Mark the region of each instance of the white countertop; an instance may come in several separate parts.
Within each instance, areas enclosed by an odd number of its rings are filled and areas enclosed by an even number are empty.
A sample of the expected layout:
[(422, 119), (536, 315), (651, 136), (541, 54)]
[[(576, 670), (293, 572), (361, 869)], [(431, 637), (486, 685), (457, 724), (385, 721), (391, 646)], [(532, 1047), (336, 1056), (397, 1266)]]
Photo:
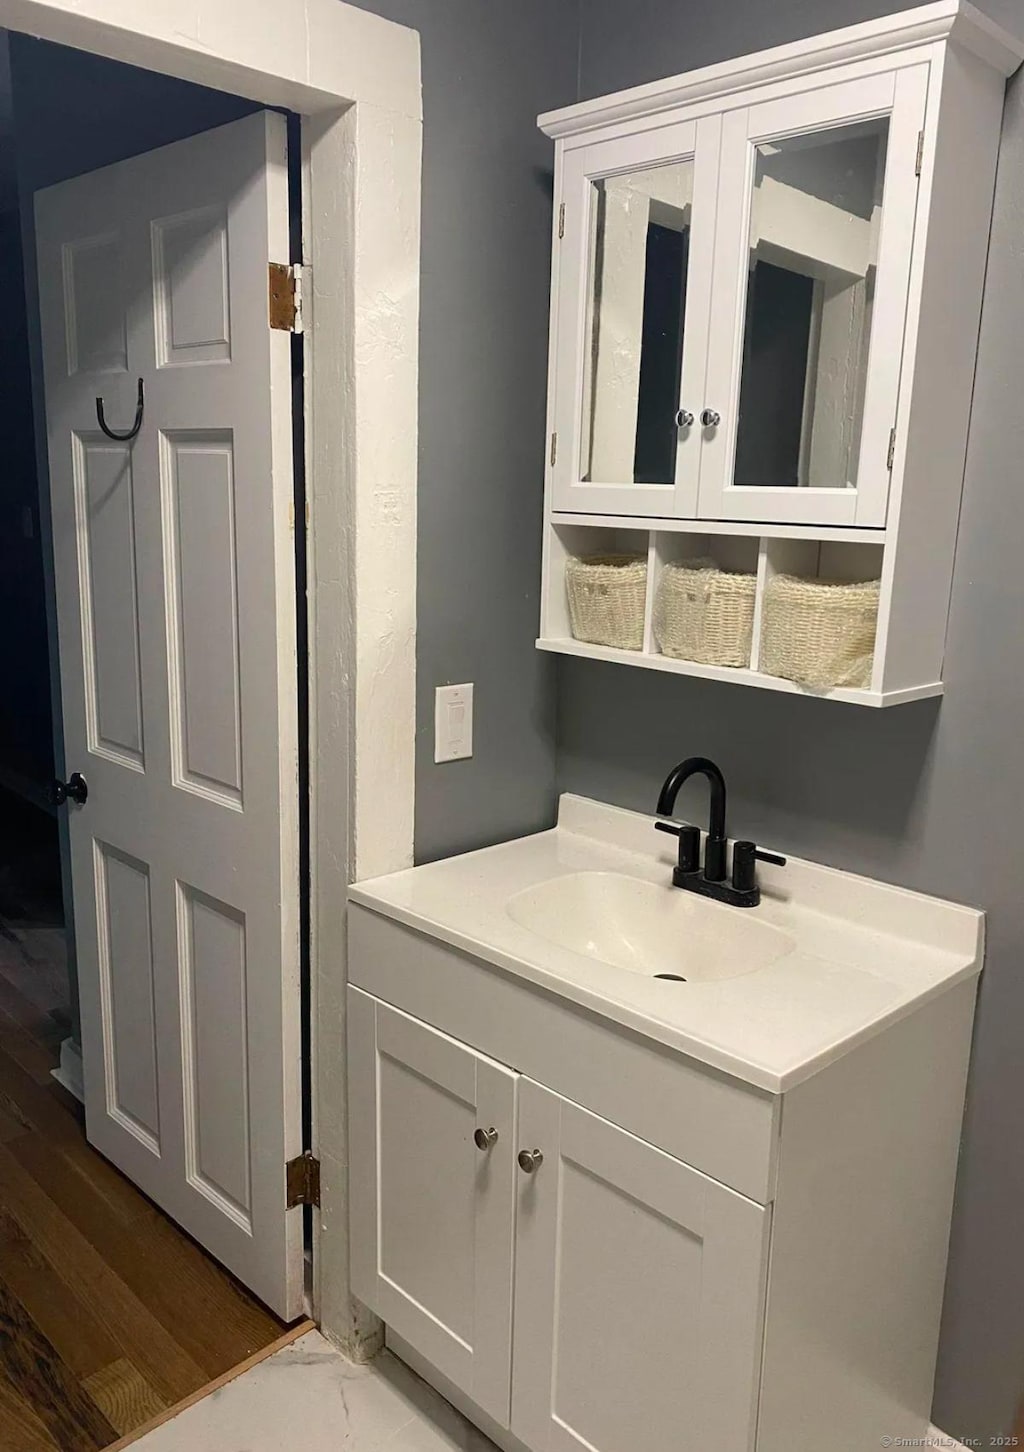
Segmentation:
[(568, 795), (561, 798), (558, 826), (553, 830), (352, 886), (349, 900), (380, 913), (709, 1065), (774, 1093), (789, 1089), (867, 1038), (982, 968), (984, 919), (981, 912), (792, 858), (786, 867), (758, 866), (763, 900), (756, 910), (708, 904), (715, 912), (751, 914), (788, 932), (796, 946), (767, 967), (737, 977), (704, 982), (666, 983), (555, 945), (514, 921), (506, 909), (510, 897), (541, 882), (579, 872), (614, 872), (671, 887), (675, 840), (653, 832), (653, 818)]

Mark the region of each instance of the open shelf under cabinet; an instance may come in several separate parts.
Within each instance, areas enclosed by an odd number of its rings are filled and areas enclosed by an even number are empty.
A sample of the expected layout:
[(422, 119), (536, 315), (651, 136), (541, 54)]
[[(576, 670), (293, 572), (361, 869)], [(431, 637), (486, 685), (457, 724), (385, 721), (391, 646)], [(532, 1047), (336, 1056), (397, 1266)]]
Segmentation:
[[(883, 530), (780, 528), (731, 522), (647, 520), (558, 514), (550, 520), (545, 552), (543, 609), (538, 648), (550, 652), (641, 667), (695, 678), (724, 681), (788, 694), (880, 708), (941, 695), (944, 689), (940, 678), (919, 682), (894, 679), (886, 660), (889, 564), (894, 542)], [(764, 598), (769, 580), (779, 573), (810, 579), (857, 581), (881, 578), (881, 597), (871, 681), (863, 686), (838, 685), (828, 689), (815, 689), (760, 669)], [(741, 667), (710, 664), (663, 654), (654, 635), (654, 610), (661, 572), (667, 564), (710, 555), (721, 568), (757, 576), (750, 666)], [(648, 569), (643, 648), (634, 650), (577, 640), (572, 634), (564, 569), (569, 558), (619, 551), (646, 556)]]

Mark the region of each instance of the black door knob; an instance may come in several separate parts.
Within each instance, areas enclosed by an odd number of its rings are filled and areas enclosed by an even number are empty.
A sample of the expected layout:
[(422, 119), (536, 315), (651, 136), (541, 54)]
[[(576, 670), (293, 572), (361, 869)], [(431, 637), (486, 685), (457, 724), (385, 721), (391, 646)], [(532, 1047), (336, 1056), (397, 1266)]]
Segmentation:
[(69, 799), (79, 805), (84, 805), (88, 796), (88, 787), (85, 778), (78, 772), (74, 772), (66, 783), (58, 779), (53, 782), (51, 789), (51, 799), (55, 806), (64, 805)]

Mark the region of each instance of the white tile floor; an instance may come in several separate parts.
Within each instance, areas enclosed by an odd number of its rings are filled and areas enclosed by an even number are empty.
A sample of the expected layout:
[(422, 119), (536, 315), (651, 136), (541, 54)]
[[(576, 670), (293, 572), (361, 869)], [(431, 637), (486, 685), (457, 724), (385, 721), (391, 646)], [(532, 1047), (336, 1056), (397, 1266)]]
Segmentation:
[(345, 1359), (317, 1332), (313, 1330), (133, 1444), (133, 1452), (288, 1452), (301, 1446), (303, 1452), (497, 1452), (490, 1442), (398, 1360), (386, 1353), (367, 1366), (356, 1366)]

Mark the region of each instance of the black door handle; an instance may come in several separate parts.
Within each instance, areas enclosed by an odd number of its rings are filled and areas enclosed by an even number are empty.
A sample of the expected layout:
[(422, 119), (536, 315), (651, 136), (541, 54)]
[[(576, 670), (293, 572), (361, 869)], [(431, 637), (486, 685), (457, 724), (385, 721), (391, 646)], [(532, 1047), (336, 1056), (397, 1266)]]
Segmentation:
[(88, 787), (85, 779), (80, 772), (74, 772), (66, 783), (58, 779), (54, 780), (51, 789), (51, 800), (55, 806), (63, 806), (69, 799), (79, 805), (84, 805), (88, 796)]

